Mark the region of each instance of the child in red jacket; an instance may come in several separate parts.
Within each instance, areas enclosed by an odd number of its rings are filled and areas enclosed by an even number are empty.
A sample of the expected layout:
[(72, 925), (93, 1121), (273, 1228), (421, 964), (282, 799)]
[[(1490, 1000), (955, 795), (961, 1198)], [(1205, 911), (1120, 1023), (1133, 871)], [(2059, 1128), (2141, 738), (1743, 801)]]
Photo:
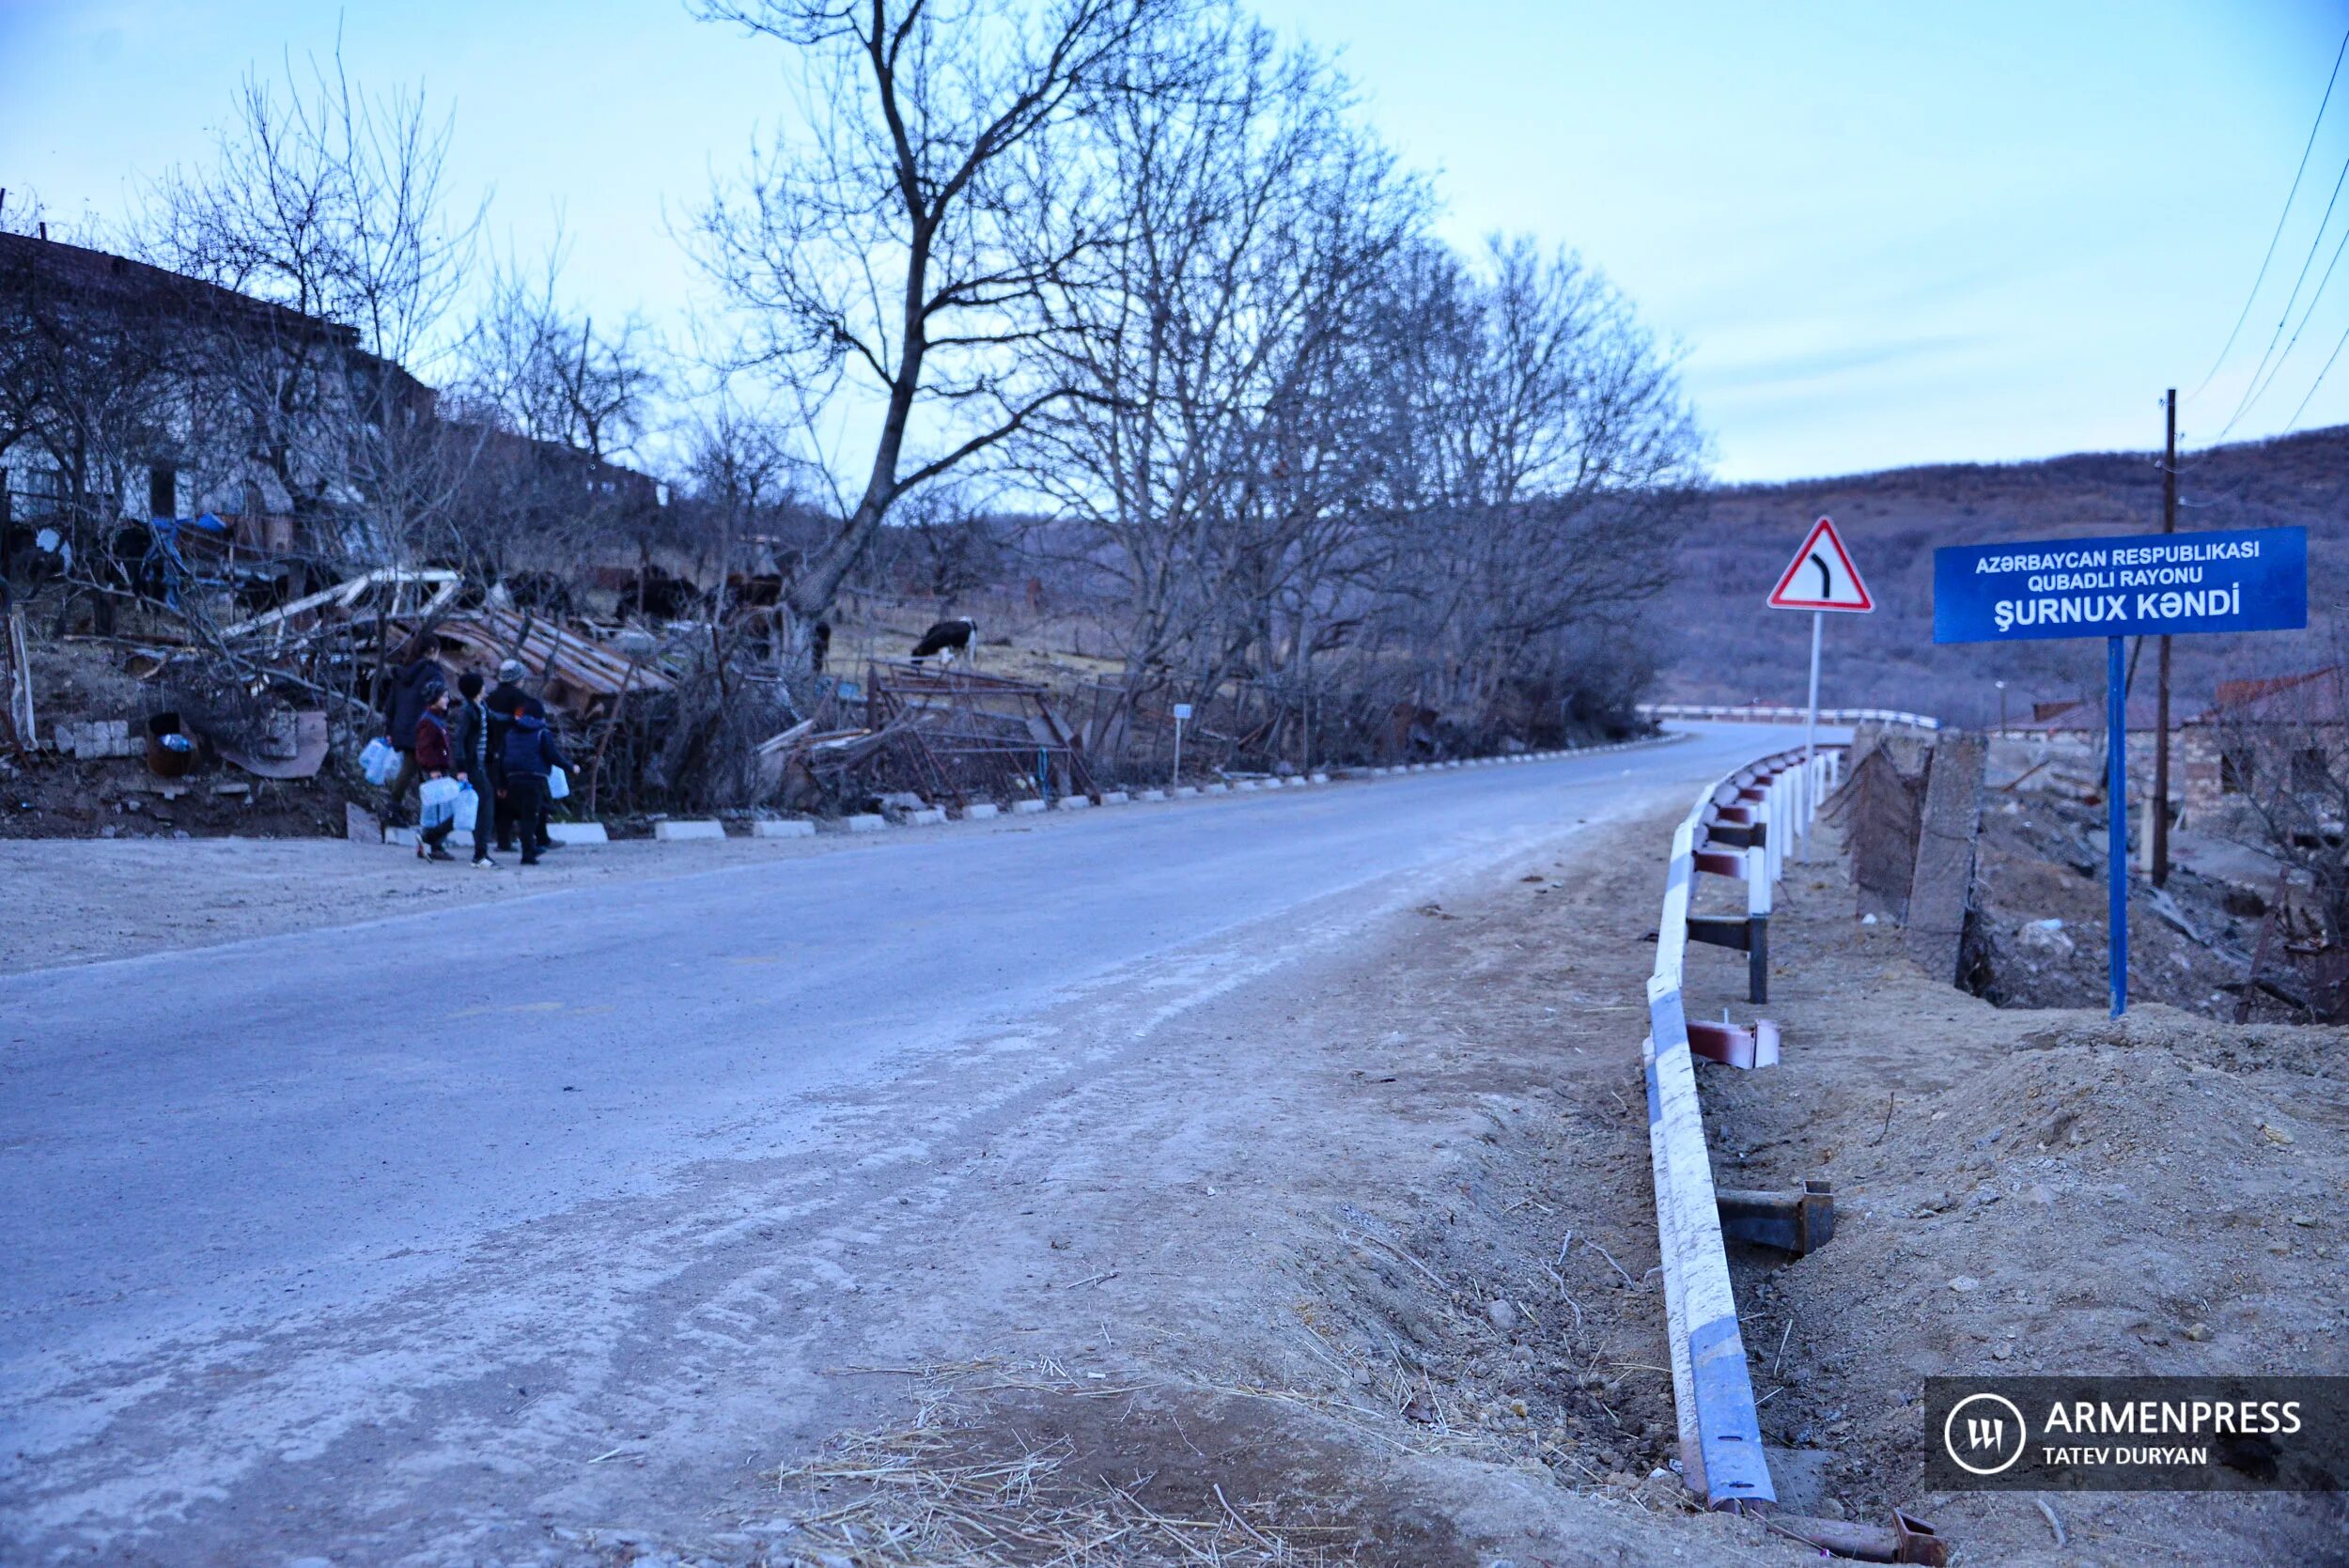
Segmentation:
[[(417, 768), (428, 781), (446, 779), (456, 767), (447, 719), (451, 697), (445, 684), (432, 679), (423, 688), (423, 709), (415, 731), (413, 755)], [(446, 851), (443, 844), (454, 830), (454, 815), (444, 816), (437, 823), (420, 830), (416, 854), (420, 860), (449, 862), (455, 858)]]

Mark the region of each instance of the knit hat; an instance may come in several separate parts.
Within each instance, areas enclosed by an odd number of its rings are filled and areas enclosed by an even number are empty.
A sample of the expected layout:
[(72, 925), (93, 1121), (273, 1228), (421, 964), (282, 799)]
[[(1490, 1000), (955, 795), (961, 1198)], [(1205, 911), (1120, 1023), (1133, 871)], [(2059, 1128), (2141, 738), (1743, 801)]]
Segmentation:
[(526, 668), (521, 661), (516, 659), (507, 659), (499, 664), (496, 675), (501, 682), (511, 683), (518, 682), (524, 678), (527, 673)]

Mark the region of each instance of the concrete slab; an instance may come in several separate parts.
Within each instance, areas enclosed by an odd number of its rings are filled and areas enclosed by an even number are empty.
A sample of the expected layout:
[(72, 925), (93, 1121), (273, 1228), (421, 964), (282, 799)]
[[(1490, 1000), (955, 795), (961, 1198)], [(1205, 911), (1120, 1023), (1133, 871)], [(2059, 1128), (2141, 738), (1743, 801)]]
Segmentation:
[(1016, 815), (1040, 814), (1047, 810), (1046, 803), (1039, 800), (1023, 800), (1014, 803), (1010, 809)]
[(842, 817), (842, 831), (852, 833), (876, 832), (885, 831), (887, 824), (886, 818), (877, 814), (857, 814)]
[(664, 819), (654, 823), (654, 835), (657, 840), (677, 841), (723, 840), (725, 836), (723, 824), (715, 820), (704, 819)]
[(548, 826), (548, 836), (552, 842), (565, 846), (601, 845), (610, 843), (609, 835), (602, 823), (591, 821), (587, 822), (551, 822)]
[(1157, 802), (1165, 800), (1167, 797), (1165, 790), (1153, 788), (1142, 791), (1137, 798), (1142, 802)]
[(961, 809), (961, 821), (982, 821), (995, 819), (1000, 814), (998, 806), (991, 802), (972, 803)]
[(1052, 803), (1053, 809), (1059, 811), (1080, 811), (1091, 808), (1093, 803), (1087, 797), (1072, 795), (1060, 798)]
[(758, 819), (752, 824), (754, 837), (779, 839), (813, 836), (817, 831), (814, 822), (802, 819)]
[(1131, 797), (1128, 791), (1109, 791), (1102, 794), (1101, 804), (1107, 806), (1129, 803)]
[(931, 807), (906, 813), (903, 820), (906, 826), (922, 826), (943, 825), (948, 819), (943, 808)]

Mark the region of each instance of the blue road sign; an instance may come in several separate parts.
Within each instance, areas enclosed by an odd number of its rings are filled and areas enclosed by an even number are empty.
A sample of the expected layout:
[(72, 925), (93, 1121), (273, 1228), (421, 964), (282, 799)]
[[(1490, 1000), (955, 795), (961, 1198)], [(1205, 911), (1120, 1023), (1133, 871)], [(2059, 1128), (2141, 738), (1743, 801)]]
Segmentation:
[(2307, 626), (2307, 535), (2297, 527), (2083, 538), (1940, 548), (1935, 551), (1934, 639), (1936, 644), (2292, 629)]
[(2108, 641), (2107, 711), (2108, 935), (2111, 1014), (2123, 1015), (2127, 993), (2125, 639), (2132, 636), (2291, 629), (2307, 626), (2307, 536), (2302, 527), (2117, 536), (1940, 548), (1935, 553), (1935, 644), (2102, 637)]

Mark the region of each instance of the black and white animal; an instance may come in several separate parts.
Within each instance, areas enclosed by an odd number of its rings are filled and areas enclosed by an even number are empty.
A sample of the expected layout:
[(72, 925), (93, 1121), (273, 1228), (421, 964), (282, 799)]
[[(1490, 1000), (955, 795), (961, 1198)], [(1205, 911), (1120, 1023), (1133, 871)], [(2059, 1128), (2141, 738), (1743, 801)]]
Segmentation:
[(951, 666), (957, 657), (967, 657), (976, 638), (976, 623), (968, 617), (940, 621), (932, 625), (911, 649), (911, 658), (916, 663), (935, 657), (943, 665)]

